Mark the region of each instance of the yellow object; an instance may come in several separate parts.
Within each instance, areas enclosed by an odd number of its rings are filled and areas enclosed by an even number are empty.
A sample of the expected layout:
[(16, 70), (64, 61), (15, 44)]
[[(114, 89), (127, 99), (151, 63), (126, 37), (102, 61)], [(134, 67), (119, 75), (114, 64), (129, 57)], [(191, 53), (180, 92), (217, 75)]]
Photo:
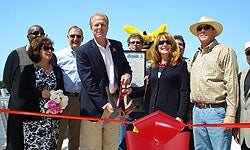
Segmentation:
[(139, 131), (134, 125), (133, 132), (138, 133), (139, 133)]
[(129, 36), (130, 34), (137, 33), (141, 35), (143, 37), (145, 45), (146, 44), (151, 44), (146, 48), (142, 50), (146, 51), (146, 57), (149, 59), (153, 58), (151, 56), (151, 48), (154, 41), (158, 34), (162, 32), (165, 32), (167, 28), (167, 24), (164, 24), (162, 25), (157, 29), (151, 33), (147, 33), (146, 31), (143, 32), (136, 28), (132, 26), (128, 25), (123, 26), (123, 28), (127, 34), (128, 32)]

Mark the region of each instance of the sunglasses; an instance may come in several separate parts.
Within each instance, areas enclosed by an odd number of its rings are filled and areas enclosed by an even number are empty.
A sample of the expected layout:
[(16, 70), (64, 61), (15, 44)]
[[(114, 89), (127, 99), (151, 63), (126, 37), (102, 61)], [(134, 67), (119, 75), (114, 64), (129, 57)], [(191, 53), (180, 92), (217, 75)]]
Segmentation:
[(169, 45), (171, 45), (171, 43), (167, 40), (163, 40), (165, 41), (159, 41), (159, 45), (163, 45), (165, 43)]
[(141, 42), (137, 41), (134, 41), (130, 42), (130, 44), (141, 44)]
[(42, 31), (35, 31), (31, 33), (29, 33), (35, 36), (41, 35), (45, 35), (46, 34)]
[(250, 55), (250, 50), (246, 51), (245, 50), (245, 55), (248, 55), (246, 56)]
[(71, 38), (75, 38), (75, 37), (79, 38), (83, 37), (80, 35), (73, 34), (69, 35)]
[(51, 50), (53, 53), (54, 49), (53, 47), (46, 46), (41, 47), (46, 51)]
[(214, 28), (213, 27), (209, 25), (205, 25), (203, 26), (199, 26), (197, 27), (197, 31), (202, 31), (202, 29), (207, 30), (212, 29), (210, 28)]

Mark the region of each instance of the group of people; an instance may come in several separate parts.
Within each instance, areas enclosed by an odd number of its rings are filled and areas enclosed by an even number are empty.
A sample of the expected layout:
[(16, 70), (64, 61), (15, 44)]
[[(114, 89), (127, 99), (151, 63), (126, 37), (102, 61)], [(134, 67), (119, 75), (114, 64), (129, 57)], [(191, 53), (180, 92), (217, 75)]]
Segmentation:
[[(179, 35), (174, 36), (167, 32), (160, 33), (156, 38), (152, 47), (152, 60), (147, 60), (148, 64), (146, 70), (145, 85), (141, 87), (129, 87), (132, 79), (132, 72), (131, 67), (125, 56), (121, 42), (106, 37), (109, 27), (109, 19), (104, 13), (96, 13), (90, 17), (89, 25), (94, 38), (81, 46), (84, 38), (82, 29), (77, 26), (70, 27), (67, 34), (68, 47), (53, 53), (53, 41), (48, 38), (41, 26), (35, 25), (29, 28), (27, 36), (29, 44), (11, 52), (6, 61), (3, 79), (10, 96), (8, 108), (12, 110), (21, 110), (35, 112), (44, 112), (45, 106), (50, 99), (51, 90), (61, 90), (69, 99), (67, 107), (63, 110), (62, 114), (78, 116), (85, 116), (99, 118), (109, 118), (116, 110), (115, 106), (110, 102), (109, 95), (114, 99), (119, 98), (121, 84), (128, 87), (121, 91), (127, 97), (133, 100), (135, 106), (132, 112), (126, 115), (124, 119), (131, 121), (159, 110), (173, 117), (180, 122), (188, 123), (191, 121), (195, 124), (217, 124), (241, 122), (249, 121), (247, 106), (249, 97), (250, 78), (248, 68), (238, 75), (238, 68), (236, 55), (233, 49), (227, 45), (218, 43), (215, 38), (222, 32), (223, 28), (221, 24), (208, 17), (203, 16), (198, 22), (190, 26), (190, 32), (198, 37), (201, 44), (191, 60), (183, 57), (185, 46), (184, 38)], [(7, 150), (37, 149), (60, 150), (68, 126), (69, 150), (79, 149), (86, 150), (126, 150), (125, 130), (132, 130), (130, 125), (121, 125), (115, 122), (108, 122), (85, 120), (64, 119), (56, 118), (9, 114), (7, 125)], [(230, 150), (232, 136), (234, 132), (234, 139), (241, 144), (242, 149), (250, 149), (249, 129), (235, 129), (233, 133), (231, 128), (193, 127), (192, 132), (194, 141), (190, 143), (197, 150), (207, 149), (212, 150)], [(144, 39), (137, 33), (130, 35), (127, 41), (129, 49), (133, 51), (142, 51)], [(250, 41), (245, 45), (245, 52), (248, 63), (250, 64)], [(120, 119), (119, 114), (112, 119)]]

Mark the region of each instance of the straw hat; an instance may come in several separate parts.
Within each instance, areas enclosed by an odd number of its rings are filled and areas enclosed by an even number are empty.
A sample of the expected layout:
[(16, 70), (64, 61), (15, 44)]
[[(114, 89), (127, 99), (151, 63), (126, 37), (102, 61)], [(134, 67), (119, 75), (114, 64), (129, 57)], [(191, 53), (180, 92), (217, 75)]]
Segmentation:
[(197, 27), (203, 24), (207, 24), (212, 26), (216, 31), (216, 35), (214, 36), (218, 36), (223, 30), (223, 26), (218, 22), (217, 22), (210, 18), (206, 16), (202, 16), (199, 21), (199, 22), (196, 23), (190, 26), (190, 29), (191, 33), (197, 36)]
[(245, 43), (245, 51), (249, 50), (250, 48), (250, 41), (249, 41)]

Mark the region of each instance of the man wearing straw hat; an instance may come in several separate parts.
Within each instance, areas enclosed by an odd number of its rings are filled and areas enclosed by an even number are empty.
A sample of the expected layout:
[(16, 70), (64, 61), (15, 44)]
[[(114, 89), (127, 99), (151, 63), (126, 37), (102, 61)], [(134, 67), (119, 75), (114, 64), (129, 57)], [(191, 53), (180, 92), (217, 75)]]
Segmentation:
[[(237, 120), (241, 123), (246, 122), (250, 122), (250, 116), (249, 118), (250, 110), (250, 69), (249, 67), (241, 72), (240, 71), (239, 78), (240, 97), (240, 106), (238, 111)], [(234, 137), (235, 141), (241, 145), (241, 150), (250, 150), (250, 129), (248, 128), (240, 128), (238, 133), (237, 129), (234, 133)], [(250, 41), (249, 41), (245, 43), (245, 50), (246, 59), (249, 65), (250, 65)]]
[[(236, 55), (233, 49), (223, 44), (218, 43), (215, 37), (217, 36), (222, 32), (223, 28), (221, 24), (208, 17), (204, 16), (198, 22), (190, 26), (191, 33), (198, 37), (201, 44), (196, 54), (190, 64), (190, 85), (191, 89), (190, 98), (194, 104), (193, 111), (193, 124), (212, 124), (235, 123), (235, 117), (238, 106), (238, 68)], [(232, 135), (232, 130), (228, 128), (208, 127), (193, 127), (193, 129), (195, 150), (230, 150)]]

